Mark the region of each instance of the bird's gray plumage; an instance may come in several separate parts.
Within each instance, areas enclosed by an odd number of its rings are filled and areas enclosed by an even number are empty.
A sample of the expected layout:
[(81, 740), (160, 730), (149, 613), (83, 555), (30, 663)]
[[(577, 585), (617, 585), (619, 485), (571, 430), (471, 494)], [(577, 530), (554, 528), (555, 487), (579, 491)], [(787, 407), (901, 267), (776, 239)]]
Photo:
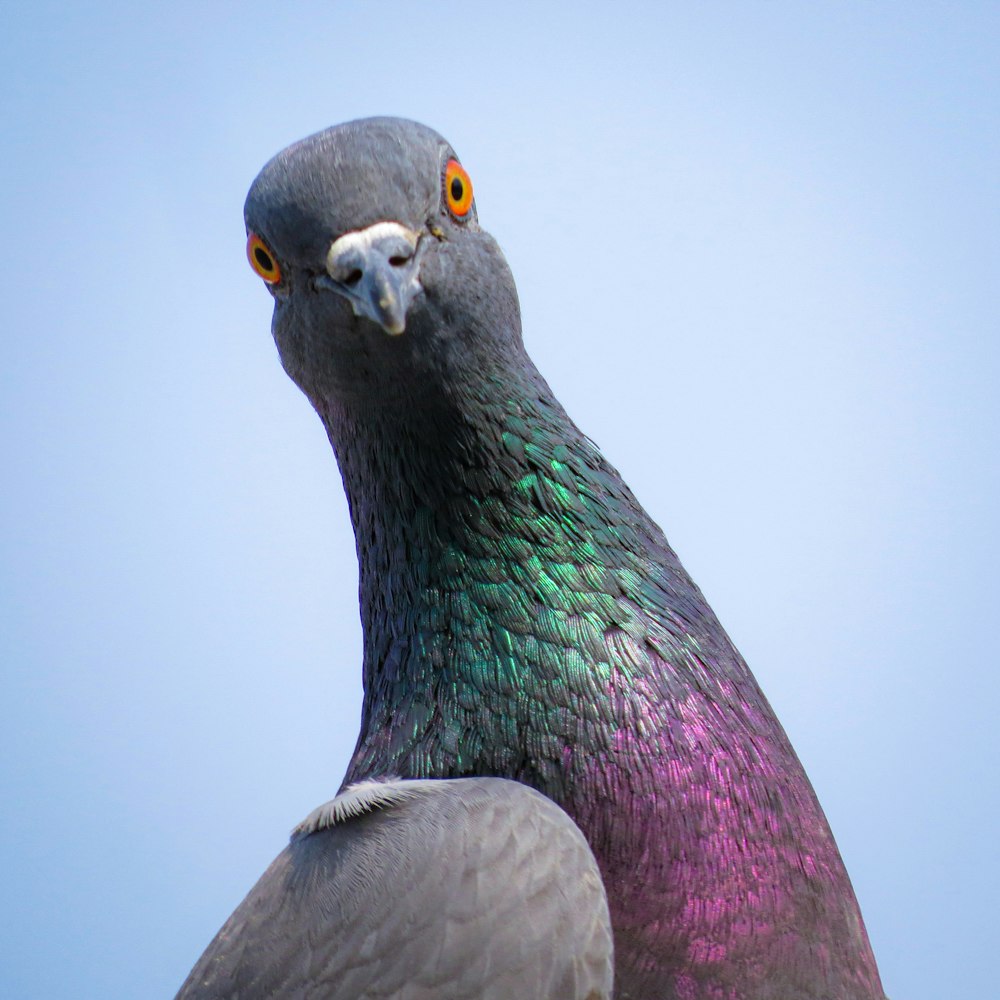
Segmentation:
[(285, 1000), (445, 1000), (603, 1000), (611, 996), (611, 932), (601, 877), (586, 841), (567, 815), (546, 797), (513, 781), (491, 778), (370, 783), (347, 790), (298, 826), (291, 841), (219, 932), (178, 994), (178, 1000), (281, 997)]

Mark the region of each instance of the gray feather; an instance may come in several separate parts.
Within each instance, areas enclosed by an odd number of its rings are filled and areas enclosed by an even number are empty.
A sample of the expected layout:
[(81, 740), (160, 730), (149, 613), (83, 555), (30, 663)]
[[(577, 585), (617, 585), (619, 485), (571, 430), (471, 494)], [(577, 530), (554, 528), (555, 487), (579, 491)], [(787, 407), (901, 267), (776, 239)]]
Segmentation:
[(370, 782), (349, 789), (310, 815), (211, 943), (178, 994), (178, 1000), (267, 997), (336, 1000), (543, 1000), (604, 1000), (612, 995), (612, 938), (605, 894), (593, 854), (572, 819), (549, 799), (518, 783), (496, 778)]

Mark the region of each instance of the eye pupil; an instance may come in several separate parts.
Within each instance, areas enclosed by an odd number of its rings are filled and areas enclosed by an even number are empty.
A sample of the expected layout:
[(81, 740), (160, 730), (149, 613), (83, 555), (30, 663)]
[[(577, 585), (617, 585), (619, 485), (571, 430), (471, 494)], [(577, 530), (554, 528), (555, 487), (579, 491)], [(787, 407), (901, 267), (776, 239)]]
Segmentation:
[(455, 202), (460, 202), (462, 199), (464, 191), (464, 187), (461, 178), (456, 176), (452, 180), (450, 189), (452, 198)]
[(254, 248), (254, 256), (259, 265), (264, 269), (269, 271), (273, 269), (274, 265), (272, 260), (268, 254), (259, 246)]

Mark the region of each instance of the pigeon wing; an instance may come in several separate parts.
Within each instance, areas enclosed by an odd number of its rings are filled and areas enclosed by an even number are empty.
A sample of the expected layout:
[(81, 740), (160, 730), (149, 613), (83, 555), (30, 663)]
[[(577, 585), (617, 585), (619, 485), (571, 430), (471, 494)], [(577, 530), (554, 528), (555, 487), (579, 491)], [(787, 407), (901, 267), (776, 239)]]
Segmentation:
[(354, 786), (310, 815), (213, 940), (178, 994), (178, 1000), (274, 998), (433, 1000), (604, 1000), (612, 995), (612, 940), (605, 893), (594, 858), (582, 834), (567, 814), (546, 797), (516, 782), (495, 778), (369, 782)]

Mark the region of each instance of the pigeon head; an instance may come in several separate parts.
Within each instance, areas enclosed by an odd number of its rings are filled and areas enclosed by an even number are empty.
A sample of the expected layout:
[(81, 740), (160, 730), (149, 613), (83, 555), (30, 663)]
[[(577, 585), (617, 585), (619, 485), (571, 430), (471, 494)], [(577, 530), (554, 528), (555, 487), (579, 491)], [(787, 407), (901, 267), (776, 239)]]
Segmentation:
[(434, 131), (411, 121), (374, 117), (333, 127), (293, 144), (272, 159), (253, 182), (245, 204), (248, 261), (274, 296), (273, 333), (286, 371), (319, 408), (326, 400), (405, 398), (505, 368), (521, 354), (519, 311), (512, 276), (495, 241), (479, 228), (470, 178), (451, 146)]

